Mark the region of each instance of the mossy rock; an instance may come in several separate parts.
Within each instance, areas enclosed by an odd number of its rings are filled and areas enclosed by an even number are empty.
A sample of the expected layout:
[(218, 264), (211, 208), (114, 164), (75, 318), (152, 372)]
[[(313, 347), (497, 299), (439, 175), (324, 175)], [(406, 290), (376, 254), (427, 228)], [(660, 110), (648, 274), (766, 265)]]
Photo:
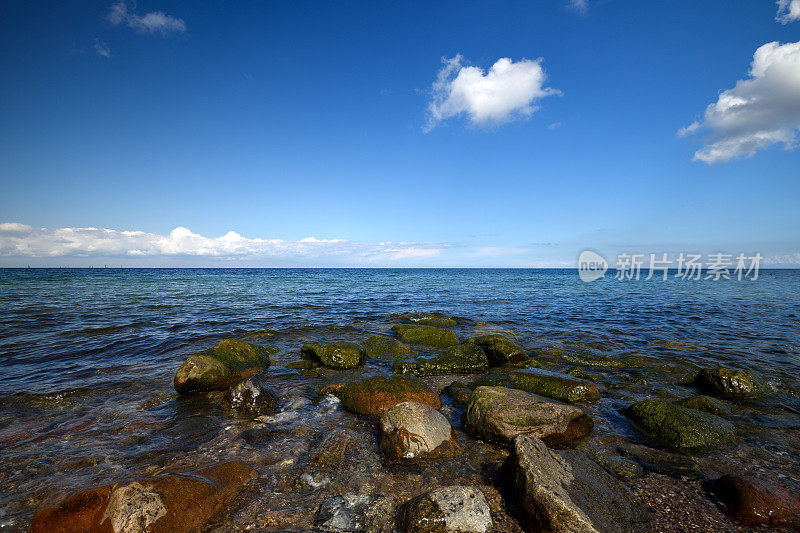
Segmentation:
[(450, 374), (471, 374), (484, 372), (489, 369), (489, 362), (487, 356), (481, 348), (473, 344), (464, 343), (446, 348), (442, 354), (429, 356), (419, 356), (413, 359), (396, 361), (393, 366), (393, 370), (397, 373), (406, 374), (413, 374), (419, 376)]
[(731, 411), (728, 405), (724, 402), (708, 396), (701, 395), (692, 397), (674, 402), (684, 407), (717, 415), (728, 415)]
[(386, 409), (406, 401), (411, 401), (425, 404), (437, 409), (441, 407), (441, 402), (439, 398), (425, 383), (418, 379), (410, 376), (377, 376), (371, 378), (350, 382), (343, 385), (338, 392), (344, 409), (361, 415), (376, 415), (382, 413)]
[(719, 447), (733, 440), (735, 435), (733, 425), (729, 422), (709, 413), (686, 408), (671, 402), (649, 399), (633, 404), (626, 410), (626, 414), (642, 432), (652, 440), (666, 447), (677, 451), (686, 452), (704, 451)]
[(471, 388), (462, 382), (458, 381), (455, 381), (443, 389), (443, 392), (452, 398), (458, 404), (464, 405), (468, 402), (472, 392)]
[(436, 312), (431, 313), (413, 313), (407, 317), (410, 323), (421, 325), (440, 327), (449, 327), (456, 326), (458, 322), (456, 318)]
[(600, 395), (597, 386), (592, 382), (567, 375), (534, 368), (515, 370), (495, 370), (473, 382), (469, 386), (474, 388), (480, 386), (500, 386), (517, 389), (562, 401), (573, 403), (596, 401)]
[(394, 361), (401, 358), (410, 352), (410, 347), (394, 338), (384, 336), (376, 335), (369, 338), (362, 343), (367, 356), (374, 359)]
[(224, 389), (241, 380), (256, 374), (270, 363), (270, 355), (277, 352), (275, 348), (252, 344), (235, 339), (224, 339), (215, 346), (190, 357), (180, 366), (174, 377), (174, 388), (180, 393)]
[(768, 394), (770, 389), (767, 383), (760, 377), (755, 374), (745, 371), (722, 368), (705, 368), (699, 372), (695, 379), (695, 383), (699, 389), (712, 394), (728, 398), (749, 400), (759, 398)]
[(286, 367), (294, 369), (304, 371), (313, 370), (319, 366), (317, 362), (307, 359), (296, 361), (287, 364)]
[(496, 334), (488, 334), (469, 338), (467, 342), (475, 344), (483, 348), (487, 355), (492, 366), (502, 366), (515, 363), (523, 362), (529, 359), (525, 349), (520, 346), (504, 335)]
[(338, 342), (325, 345), (310, 343), (303, 346), (300, 352), (305, 356), (313, 360), (319, 361), (323, 366), (334, 369), (350, 369), (359, 367), (363, 365), (366, 354), (361, 346), (355, 343), (343, 342)]
[(443, 348), (458, 344), (459, 340), (456, 334), (452, 330), (431, 326), (422, 326), (402, 324), (397, 324), (391, 328), (399, 337), (402, 342), (410, 344), (420, 344)]

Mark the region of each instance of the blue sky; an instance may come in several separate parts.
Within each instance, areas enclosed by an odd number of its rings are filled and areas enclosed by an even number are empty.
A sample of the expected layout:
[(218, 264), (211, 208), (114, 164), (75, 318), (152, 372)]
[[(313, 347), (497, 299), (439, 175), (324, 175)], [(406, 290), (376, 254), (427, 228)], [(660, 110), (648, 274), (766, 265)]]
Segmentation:
[[(800, 26), (800, 0), (791, 3), (710, 1), (638, 2), (633, 1), (422, 3), (257, 2), (213, 3), (143, 0), (137, 3), (101, 2), (60, 3), (4, 2), (0, 8), (0, 188), (0, 265), (96, 265), (104, 263), (150, 266), (572, 266), (581, 249), (592, 248), (611, 258), (621, 252), (759, 252), (777, 265), (800, 264), (800, 153), (792, 148), (800, 118)], [(507, 57), (516, 74), (489, 71), (501, 58)], [(724, 104), (731, 99), (750, 102), (733, 115)], [(435, 86), (447, 59), (454, 68)]]

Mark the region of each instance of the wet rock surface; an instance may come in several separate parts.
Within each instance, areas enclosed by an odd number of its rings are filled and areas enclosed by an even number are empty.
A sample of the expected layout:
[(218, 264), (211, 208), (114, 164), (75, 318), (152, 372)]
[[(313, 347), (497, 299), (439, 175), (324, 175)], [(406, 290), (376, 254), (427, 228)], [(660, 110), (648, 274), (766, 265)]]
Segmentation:
[(223, 398), (223, 407), (234, 412), (237, 416), (254, 417), (262, 415), (272, 414), (278, 411), (280, 403), (277, 393), (265, 385), (258, 379), (253, 377), (245, 380), (235, 385), (228, 390)]
[(631, 405), (626, 411), (626, 415), (652, 440), (671, 449), (687, 452), (707, 450), (722, 446), (734, 440), (735, 435), (733, 425), (729, 422), (712, 414), (682, 407), (673, 403), (649, 399)]
[(411, 459), (423, 457), (442, 456), (453, 452), (456, 446), (452, 439), (452, 428), (446, 417), (436, 410), (427, 405), (414, 402), (403, 402), (383, 411), (380, 417), (380, 440), (382, 448), (388, 456), (397, 459)]
[(553, 445), (573, 445), (591, 432), (592, 422), (579, 407), (560, 403), (516, 389), (481, 386), (474, 390), (466, 407), (462, 419), (462, 423), (466, 432), (486, 441), (510, 445), (516, 436), (521, 434), (533, 436), (543, 439)]
[(443, 389), (443, 392), (452, 398), (457, 403), (463, 405), (467, 404), (472, 393), (473, 389), (462, 382), (458, 381), (455, 381)]
[(320, 363), (328, 368), (337, 369), (348, 369), (357, 368), (363, 365), (366, 354), (362, 347), (358, 344), (346, 342), (339, 342), (323, 345), (312, 343), (304, 345), (301, 349), (301, 353), (305, 356)]
[(392, 331), (396, 333), (402, 342), (410, 344), (421, 345), (425, 345), (442, 348), (458, 344), (459, 340), (455, 332), (449, 329), (445, 329), (440, 327), (419, 325), (398, 324), (391, 327)]
[(707, 396), (702, 395), (700, 396), (695, 396), (674, 402), (684, 407), (701, 411), (717, 415), (727, 415), (731, 413), (729, 405), (717, 399)]
[(392, 368), (395, 372), (403, 374), (413, 374), (419, 376), (454, 374), (473, 374), (487, 371), (489, 367), (489, 361), (482, 348), (473, 344), (465, 343), (448, 347), (441, 354), (426, 356), (419, 356), (413, 359), (401, 360), (395, 362)]
[(412, 401), (425, 404), (437, 409), (441, 406), (441, 400), (422, 380), (407, 376), (395, 376), (389, 377), (378, 376), (348, 383), (340, 389), (340, 395), (343, 407), (352, 412), (364, 415), (376, 415), (381, 413), (386, 409), (406, 401)]
[(576, 403), (595, 401), (599, 399), (600, 394), (596, 385), (589, 381), (564, 374), (536, 368), (527, 368), (515, 370), (496, 370), (481, 378), (470, 385), (474, 387), (482, 385), (496, 385), (519, 389), (531, 393), (565, 402)]
[(340, 496), (336, 496), (326, 499), (320, 506), (315, 519), (315, 526), (324, 531), (337, 532), (350, 532), (379, 533), (384, 530), (391, 521), (395, 505), (393, 499), (385, 496), (377, 495), (364, 495), (348, 493)]
[(234, 339), (224, 339), (215, 346), (188, 358), (180, 367), (176, 373), (173, 382), (176, 391), (182, 393), (223, 389), (242, 379), (256, 374), (270, 363), (270, 355), (276, 353), (274, 348), (252, 344)]
[(466, 486), (449, 486), (435, 489), (409, 500), (399, 507), (397, 523), (400, 531), (406, 533), (486, 533), (491, 531), (492, 525), (491, 511), (484, 495), (479, 488)]
[(705, 368), (699, 372), (695, 379), (695, 383), (699, 389), (714, 395), (734, 399), (753, 400), (766, 395), (770, 392), (769, 386), (760, 376), (746, 371), (721, 368)]
[(362, 343), (367, 356), (374, 359), (394, 361), (403, 357), (411, 351), (409, 346), (393, 338), (380, 335), (376, 335), (370, 337)]
[(800, 531), (800, 495), (789, 491), (782, 487), (764, 482), (735, 475), (725, 475), (710, 483), (710, 489), (723, 504), (727, 512), (743, 524), (755, 526), (760, 525), (791, 528)]
[(504, 335), (494, 334), (488, 334), (469, 338), (467, 342), (480, 346), (486, 353), (492, 366), (503, 366), (509, 364), (527, 361), (528, 357), (526, 350)]

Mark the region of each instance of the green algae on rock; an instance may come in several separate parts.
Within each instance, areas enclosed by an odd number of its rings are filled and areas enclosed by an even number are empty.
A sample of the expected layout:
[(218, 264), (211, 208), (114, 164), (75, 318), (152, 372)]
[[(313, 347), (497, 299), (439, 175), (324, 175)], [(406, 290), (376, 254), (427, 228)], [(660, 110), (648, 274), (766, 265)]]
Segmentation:
[(462, 417), (462, 423), (466, 432), (483, 440), (508, 445), (519, 434), (535, 436), (554, 446), (569, 446), (579, 441), (591, 432), (593, 424), (590, 418), (578, 407), (553, 401), (549, 399), (519, 390), (497, 386), (479, 386), (473, 391)]
[(397, 324), (391, 328), (399, 337), (402, 342), (412, 344), (420, 344), (443, 348), (457, 344), (459, 341), (457, 335), (452, 330), (431, 326), (401, 324)]
[(431, 313), (413, 313), (407, 316), (409, 322), (421, 325), (441, 327), (449, 327), (456, 326), (458, 322), (456, 318), (436, 312)]
[(312, 343), (306, 344), (301, 348), (301, 353), (305, 356), (313, 360), (319, 361), (323, 366), (334, 369), (350, 369), (359, 367), (363, 365), (366, 354), (361, 346), (357, 344), (348, 342), (338, 342), (324, 345)]
[(455, 381), (443, 389), (443, 392), (452, 398), (458, 404), (464, 405), (468, 402), (472, 392), (472, 388), (459, 381)]
[(684, 407), (717, 415), (725, 415), (730, 414), (731, 410), (723, 401), (708, 396), (700, 395), (676, 401), (675, 403)]
[(709, 413), (686, 408), (671, 402), (649, 399), (633, 404), (626, 410), (626, 414), (642, 432), (652, 440), (670, 449), (684, 452), (705, 451), (726, 444), (734, 439), (734, 428), (730, 422)]
[(380, 360), (388, 360), (393, 361), (401, 358), (410, 352), (410, 348), (405, 344), (393, 338), (380, 335), (375, 335), (370, 337), (365, 341), (362, 344), (368, 357)]
[(406, 401), (412, 401), (428, 405), (436, 409), (441, 408), (441, 400), (425, 383), (418, 379), (410, 376), (377, 376), (344, 384), (338, 392), (343, 406), (346, 410), (363, 415), (376, 415), (381, 413), (386, 409)]
[(413, 374), (419, 376), (450, 374), (471, 374), (484, 372), (489, 369), (489, 361), (482, 348), (473, 344), (466, 343), (447, 347), (441, 355), (419, 356), (413, 359), (396, 361), (392, 367), (395, 372), (403, 374)]
[(695, 383), (700, 389), (715, 395), (735, 399), (755, 399), (766, 395), (769, 391), (769, 386), (761, 377), (749, 372), (738, 370), (732, 370), (724, 368), (705, 368), (700, 371), (695, 379)]
[(588, 402), (598, 400), (600, 395), (596, 385), (592, 382), (567, 375), (535, 368), (504, 371), (496, 370), (470, 384), (473, 388), (482, 385), (493, 385), (519, 389), (550, 398), (571, 403)]
[(180, 367), (174, 376), (174, 386), (177, 392), (182, 393), (222, 389), (226, 388), (238, 381), (256, 374), (262, 369), (270, 364), (270, 355), (277, 352), (274, 348), (252, 344), (234, 339), (224, 339), (215, 346), (188, 358)]
[(487, 355), (492, 366), (499, 366), (526, 361), (529, 357), (524, 349), (504, 335), (496, 334), (488, 334), (469, 338), (467, 342), (475, 344), (483, 348)]

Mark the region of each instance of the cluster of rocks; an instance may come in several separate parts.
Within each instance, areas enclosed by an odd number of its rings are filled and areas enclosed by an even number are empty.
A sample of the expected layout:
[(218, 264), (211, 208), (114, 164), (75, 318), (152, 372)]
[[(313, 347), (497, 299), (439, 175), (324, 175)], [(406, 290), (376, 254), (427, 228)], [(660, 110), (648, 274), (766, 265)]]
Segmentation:
[[(337, 370), (360, 368), (368, 358), (390, 362), (394, 375), (359, 378), (323, 387), (317, 392), (336, 395), (346, 411), (375, 420), (382, 451), (390, 462), (434, 461), (459, 454), (458, 433), (441, 411), (443, 401), (422, 378), (435, 375), (484, 374), (471, 382), (452, 382), (443, 392), (463, 407), (461, 427), (470, 436), (511, 450), (515, 504), (525, 530), (558, 532), (637, 531), (647, 529), (646, 518), (625, 485), (610, 473), (611, 458), (603, 466), (576, 447), (592, 433), (594, 423), (583, 408), (601, 397), (597, 384), (577, 376), (550, 371), (508, 336), (496, 334), (474, 336), (462, 341), (452, 328), (459, 320), (436, 313), (408, 316), (390, 329), (397, 336), (375, 335), (358, 344), (346, 342), (304, 344), (300, 350), (304, 360), (289, 365), (300, 370), (322, 366)], [(245, 464), (232, 463), (182, 476), (167, 476), (106, 486), (42, 502), (34, 520), (34, 531), (49, 531), (57, 523), (71, 531), (105, 527), (108, 521), (113, 531), (182, 529), (175, 524), (201, 526), (255, 474)], [(725, 445), (735, 438), (734, 426), (726, 418), (729, 400), (752, 400), (769, 393), (768, 384), (753, 374), (725, 369), (702, 369), (693, 385), (706, 394), (675, 401), (647, 399), (629, 405), (623, 412), (651, 443), (682, 453), (697, 453)], [(380, 531), (391, 515), (402, 532), (492, 532), (492, 512), (480, 487), (448, 486), (434, 488), (396, 506), (393, 497), (347, 493), (325, 500), (316, 513), (316, 527), (330, 531)], [(268, 366), (276, 349), (227, 338), (214, 347), (189, 357), (176, 372), (173, 386), (181, 394), (224, 389), (222, 405), (235, 416), (254, 418), (279, 411), (280, 397), (254, 376)], [(730, 513), (744, 523), (798, 526), (798, 498), (778, 489), (728, 475), (715, 481), (710, 488)], [(347, 460), (346, 453), (355, 437), (344, 429), (329, 433), (308, 461), (326, 466)]]

